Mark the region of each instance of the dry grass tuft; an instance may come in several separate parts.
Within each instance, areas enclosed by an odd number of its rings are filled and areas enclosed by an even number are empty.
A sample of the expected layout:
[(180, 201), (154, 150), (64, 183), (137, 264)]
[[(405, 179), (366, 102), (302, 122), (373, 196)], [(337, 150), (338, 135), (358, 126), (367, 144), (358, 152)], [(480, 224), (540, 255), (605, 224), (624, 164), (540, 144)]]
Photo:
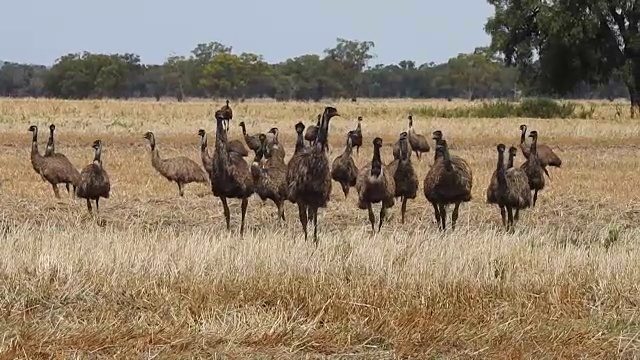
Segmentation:
[[(205, 184), (189, 184), (184, 198), (179, 198), (171, 184), (154, 174), (142, 134), (150, 129), (163, 137), (163, 155), (189, 154), (199, 163), (198, 128), (213, 128), (212, 111), (222, 104), (89, 101), (17, 100), (0, 100), (0, 278), (0, 352), (5, 358), (98, 357), (139, 358), (210, 357), (349, 358), (431, 357), (436, 358), (631, 358), (639, 354), (640, 252), (635, 240), (640, 237), (640, 212), (638, 166), (639, 124), (610, 116), (609, 105), (597, 103), (599, 120), (471, 119), (415, 118), (415, 129), (422, 133), (443, 129), (453, 154), (467, 159), (474, 173), (473, 201), (462, 206), (457, 231), (441, 234), (436, 228), (431, 207), (422, 196), (409, 203), (405, 226), (399, 224), (399, 206), (392, 208), (389, 221), (378, 235), (370, 236), (366, 212), (357, 210), (355, 194), (346, 199), (336, 185), (328, 209), (320, 213), (321, 241), (317, 249), (302, 239), (295, 206), (286, 205), (287, 222), (277, 222), (274, 204), (251, 197), (245, 237), (226, 232), (221, 208)], [(535, 208), (525, 212), (514, 234), (502, 231), (498, 207), (484, 204), (484, 192), (493, 172), (496, 143), (518, 144), (518, 125), (524, 122), (540, 133), (540, 141), (554, 147), (563, 159), (563, 169), (550, 169), (552, 178)], [(111, 198), (102, 202), (100, 222), (90, 219), (81, 200), (54, 199), (49, 188), (29, 166), (30, 123), (44, 126), (52, 122), (58, 126), (57, 148), (78, 167), (92, 160), (91, 141), (101, 137), (104, 145), (103, 161), (112, 181)], [(363, 115), (364, 148), (356, 162), (361, 167), (371, 156), (371, 140), (377, 135), (390, 145), (406, 127), (406, 113), (427, 101), (365, 101), (335, 104), (344, 116), (331, 122), (331, 159), (341, 152), (345, 133), (355, 127), (357, 115)], [(247, 102), (234, 106), (234, 115), (257, 132), (277, 126), (288, 153), (292, 155), (295, 138), (293, 126), (299, 119), (311, 125), (323, 104)], [(421, 181), (432, 161), (432, 152), (413, 162)], [(240, 129), (232, 123), (230, 138), (242, 139)], [(383, 161), (391, 162), (391, 146), (383, 148)]]

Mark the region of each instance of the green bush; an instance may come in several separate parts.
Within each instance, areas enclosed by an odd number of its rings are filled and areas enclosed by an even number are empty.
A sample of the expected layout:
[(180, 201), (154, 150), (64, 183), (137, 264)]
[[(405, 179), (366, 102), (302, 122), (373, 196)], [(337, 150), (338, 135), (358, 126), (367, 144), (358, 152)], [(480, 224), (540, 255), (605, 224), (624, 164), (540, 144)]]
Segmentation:
[(485, 102), (476, 106), (463, 106), (452, 108), (428, 106), (423, 106), (412, 109), (413, 114), (425, 117), (454, 118), (511, 118), (515, 117), (551, 119), (552, 118), (583, 118), (592, 116), (594, 109), (585, 112), (584, 109), (576, 114), (576, 106), (571, 103), (566, 103), (562, 104), (554, 100), (546, 98), (530, 98), (525, 99), (520, 102), (511, 102), (502, 100), (491, 102)]

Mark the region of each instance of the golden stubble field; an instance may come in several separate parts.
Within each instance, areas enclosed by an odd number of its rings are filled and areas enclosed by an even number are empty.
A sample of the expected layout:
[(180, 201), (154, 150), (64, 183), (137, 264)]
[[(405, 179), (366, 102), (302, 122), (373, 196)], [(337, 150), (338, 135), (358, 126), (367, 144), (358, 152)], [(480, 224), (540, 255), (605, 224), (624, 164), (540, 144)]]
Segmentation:
[[(7, 358), (209, 358), (217, 356), (240, 358), (632, 358), (640, 355), (640, 251), (636, 243), (640, 235), (639, 159), (640, 125), (630, 118), (616, 118), (613, 105), (598, 102), (595, 119), (438, 119), (415, 116), (415, 130), (428, 136), (435, 128), (443, 131), (453, 154), (466, 158), (474, 171), (473, 202), (462, 205), (457, 231), (440, 233), (420, 188), (418, 199), (409, 202), (407, 224), (400, 225), (398, 202), (379, 235), (370, 234), (366, 211), (357, 210), (354, 189), (347, 200), (335, 182), (330, 206), (320, 212), (320, 245), (304, 242), (295, 207), (287, 203), (285, 223), (278, 221), (274, 204), (250, 198), (245, 238), (239, 237), (239, 200), (231, 200), (232, 232), (226, 231), (220, 202), (204, 184), (188, 184), (184, 197), (151, 167), (148, 143), (141, 135), (154, 130), (161, 157), (185, 155), (200, 163), (197, 130), (208, 130), (210, 147), (214, 143), (212, 111), (223, 103), (197, 101), (181, 104), (173, 102), (14, 100), (0, 99), (0, 279), (0, 354)], [(551, 177), (535, 209), (526, 210), (515, 234), (502, 231), (498, 208), (484, 204), (485, 192), (495, 165), (495, 144), (518, 145), (521, 122), (540, 133), (540, 142), (550, 145), (564, 161), (562, 169), (550, 168)], [(101, 227), (86, 214), (86, 204), (65, 194), (57, 201), (50, 187), (33, 171), (29, 159), (31, 123), (40, 127), (40, 151), (44, 150), (50, 122), (57, 124), (56, 150), (65, 154), (79, 169), (92, 161), (91, 141), (101, 139), (104, 144), (103, 162), (112, 182), (111, 199), (101, 201)], [(347, 131), (355, 127), (358, 114), (363, 116), (364, 145), (355, 161), (361, 166), (371, 159), (373, 137), (384, 138), (383, 161), (391, 161), (391, 145), (406, 126), (406, 115), (420, 106), (465, 106), (464, 102), (362, 100), (358, 103), (333, 103), (344, 116), (331, 120), (331, 160), (342, 151)], [(244, 119), (251, 134), (278, 126), (289, 158), (293, 151), (295, 122), (313, 123), (325, 104), (246, 101), (235, 105), (230, 138), (242, 139), (238, 122)], [(422, 181), (433, 159), (433, 152), (412, 159)]]

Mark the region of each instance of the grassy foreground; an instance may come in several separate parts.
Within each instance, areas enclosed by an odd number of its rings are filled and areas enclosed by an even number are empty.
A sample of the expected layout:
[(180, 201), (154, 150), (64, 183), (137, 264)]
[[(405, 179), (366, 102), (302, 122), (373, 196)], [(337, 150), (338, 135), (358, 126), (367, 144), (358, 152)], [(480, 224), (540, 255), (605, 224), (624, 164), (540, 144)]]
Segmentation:
[[(232, 233), (225, 231), (221, 204), (204, 185), (187, 185), (185, 198), (179, 198), (176, 189), (152, 169), (143, 132), (154, 130), (162, 157), (186, 155), (199, 162), (197, 129), (213, 131), (212, 108), (221, 104), (95, 101), (11, 100), (0, 100), (0, 241), (0, 354), (7, 358), (175, 358), (224, 356), (234, 358), (582, 358), (633, 358), (639, 355), (640, 251), (638, 247), (640, 210), (638, 168), (639, 125), (631, 119), (614, 117), (610, 106), (599, 103), (595, 119), (416, 119), (415, 130), (426, 135), (437, 128), (443, 130), (455, 154), (468, 160), (474, 172), (473, 201), (462, 206), (458, 230), (444, 234), (437, 232), (432, 210), (422, 195), (408, 205), (408, 223), (400, 225), (398, 205), (380, 234), (370, 235), (366, 213), (357, 209), (355, 193), (346, 200), (335, 182), (330, 207), (320, 212), (320, 244), (317, 249), (303, 241), (295, 207), (288, 203), (285, 223), (278, 223), (274, 205), (251, 198), (248, 214), (248, 233), (239, 238), (239, 202), (232, 201)], [(540, 132), (540, 141), (553, 147), (564, 161), (563, 169), (554, 169), (535, 209), (526, 210), (515, 234), (500, 230), (498, 208), (484, 204), (484, 194), (495, 163), (495, 143), (518, 144), (520, 122)], [(45, 128), (51, 121), (57, 125), (57, 148), (79, 168), (92, 161), (91, 142), (99, 137), (105, 143), (104, 164), (112, 180), (112, 198), (103, 202), (101, 225), (87, 217), (85, 203), (66, 197), (56, 201), (49, 185), (41, 181), (29, 164), (30, 123)], [(343, 116), (332, 121), (330, 159), (341, 153), (346, 131), (354, 127), (356, 115), (363, 115), (365, 144), (355, 162), (361, 167), (370, 158), (373, 136), (384, 139), (383, 160), (391, 161), (391, 144), (406, 125), (405, 117), (410, 110), (430, 102), (396, 101), (336, 103)], [(293, 124), (300, 120), (311, 125), (323, 104), (247, 102), (234, 107), (231, 138), (242, 138), (236, 123), (244, 119), (251, 134), (278, 126), (289, 157), (293, 150)], [(429, 153), (420, 161), (412, 158), (422, 180), (434, 156)], [(433, 106), (456, 106), (447, 102)]]

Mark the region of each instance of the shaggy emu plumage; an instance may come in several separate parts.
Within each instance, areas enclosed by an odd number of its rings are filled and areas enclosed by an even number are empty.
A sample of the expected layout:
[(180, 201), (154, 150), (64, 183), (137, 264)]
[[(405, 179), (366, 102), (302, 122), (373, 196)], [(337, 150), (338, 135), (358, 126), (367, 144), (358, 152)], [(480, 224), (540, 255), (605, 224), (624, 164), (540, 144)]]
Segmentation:
[(239, 123), (239, 125), (242, 129), (243, 136), (246, 143), (250, 150), (255, 151), (260, 147), (259, 134), (252, 135), (248, 135), (247, 131), (246, 130), (246, 125), (244, 121), (243, 121)]
[(225, 123), (225, 130), (229, 131), (228, 130), (230, 125), (230, 121), (233, 117), (233, 113), (232, 109), (229, 104), (229, 100), (227, 98), (225, 105), (220, 108), (219, 113), (215, 116), (218, 116), (224, 119)]
[(272, 149), (268, 146), (265, 134), (260, 134), (259, 138), (261, 145), (256, 152), (256, 156), (251, 166), (251, 173), (253, 177), (254, 189), (262, 200), (271, 199), (278, 209), (278, 215), (283, 221), (285, 220), (284, 207), (285, 200), (287, 199), (287, 187), (286, 178), (287, 166), (281, 156), (274, 154)]
[(184, 185), (194, 182), (203, 183), (208, 182), (206, 174), (196, 162), (185, 156), (181, 156), (173, 158), (165, 159), (160, 158), (159, 152), (156, 143), (154, 134), (151, 132), (146, 132), (143, 137), (149, 141), (151, 154), (151, 163), (154, 169), (169, 181), (177, 184), (180, 196), (184, 196)]
[(367, 165), (360, 170), (357, 181), (356, 187), (359, 196), (358, 205), (359, 209), (367, 209), (372, 229), (375, 232), (375, 216), (372, 208), (372, 204), (377, 203), (381, 203), (381, 207), (379, 219), (378, 231), (380, 231), (383, 221), (386, 215), (386, 210), (394, 205), (395, 189), (395, 184), (392, 172), (382, 163), (381, 158), (380, 150), (382, 146), (382, 138), (376, 137), (373, 141), (373, 147), (374, 147), (372, 159)]
[(213, 168), (213, 157), (209, 154), (208, 150), (207, 139), (206, 131), (203, 129), (199, 129), (198, 134), (200, 138), (201, 156), (201, 160), (206, 173), (210, 174)]
[(352, 137), (352, 144), (353, 146), (356, 150), (357, 155), (359, 155), (359, 148), (363, 145), (362, 127), (361, 125), (363, 118), (362, 116), (358, 116), (357, 121), (357, 126), (355, 130), (353, 130), (354, 133)]
[(304, 141), (303, 134), (305, 127), (304, 123), (300, 122), (298, 122), (295, 126), (295, 130), (297, 135), (294, 154), (297, 153), (306, 147), (306, 145)]
[(520, 168), (524, 170), (527, 176), (530, 189), (533, 193), (532, 207), (535, 207), (537, 200), (538, 191), (542, 190), (545, 186), (544, 169), (541, 165), (537, 155), (537, 141), (538, 135), (537, 131), (533, 130), (529, 134), (532, 140), (528, 158), (521, 166)]
[(455, 205), (452, 215), (452, 229), (454, 229), (458, 218), (459, 207), (462, 202), (468, 202), (472, 199), (471, 192), (473, 179), (471, 169), (465, 160), (459, 157), (450, 155), (446, 140), (442, 139), (437, 143), (436, 150), (442, 155), (438, 155), (436, 160), (429, 170), (424, 180), (424, 193), (426, 198), (432, 205), (434, 209), (436, 220), (441, 230), (446, 229), (446, 206), (450, 204)]
[(316, 125), (311, 125), (307, 127), (304, 137), (304, 139), (308, 141), (309, 145), (313, 145), (317, 138), (322, 119), (322, 114), (318, 114), (317, 119), (317, 121)]
[(68, 192), (71, 194), (71, 185), (75, 194), (80, 178), (80, 174), (65, 156), (42, 156), (39, 152), (37, 140), (38, 130), (37, 126), (31, 125), (28, 130), (32, 133), (32, 143), (30, 157), (33, 169), (40, 175), (43, 180), (50, 183), (54, 192), (55, 198), (60, 198), (58, 184), (64, 183)]
[(332, 164), (331, 178), (342, 185), (341, 186), (346, 199), (347, 198), (351, 187), (355, 186), (358, 175), (358, 169), (352, 157), (353, 142), (356, 135), (355, 131), (348, 131), (346, 143), (344, 152), (335, 158)]
[[(539, 160), (541, 166), (544, 172), (549, 179), (550, 176), (546, 167), (548, 166), (552, 166), (560, 168), (562, 164), (562, 161), (549, 146), (542, 144), (537, 144), (537, 156)], [(519, 126), (521, 131), (520, 144), (520, 148), (522, 152), (524, 157), (528, 159), (530, 151), (530, 145), (526, 145), (526, 139), (527, 125), (523, 124)]]
[(92, 145), (94, 152), (94, 159), (92, 163), (84, 167), (80, 175), (80, 181), (76, 193), (77, 197), (86, 199), (87, 206), (89, 213), (92, 213), (92, 209), (91, 200), (94, 200), (96, 204), (96, 212), (99, 213), (99, 199), (102, 198), (108, 199), (110, 194), (110, 181), (107, 173), (103, 166), (101, 158), (102, 150), (102, 144), (101, 140), (95, 140)]
[[(44, 155), (44, 157), (53, 157), (58, 158), (61, 163), (71, 172), (78, 172), (74, 165), (72, 165), (68, 158), (62, 153), (55, 152), (55, 148), (54, 133), (57, 127), (53, 124), (50, 124), (49, 128), (50, 132), (47, 144)], [(68, 192), (75, 196), (76, 191), (76, 187), (77, 186), (73, 185), (73, 192), (70, 191), (70, 184), (66, 182), (65, 186)]]
[(513, 168), (513, 160), (516, 155), (517, 150), (514, 146), (509, 149), (509, 162), (511, 166), (504, 164), (504, 154), (506, 147), (504, 144), (497, 145), (498, 158), (496, 170), (494, 172), (489, 186), (487, 190), (487, 203), (492, 204), (496, 204), (500, 209), (503, 226), (509, 229), (514, 227), (514, 216), (513, 211), (515, 208), (515, 221), (519, 221), (519, 210), (528, 208), (531, 204), (532, 200), (527, 176), (525, 172), (518, 168)]
[(325, 151), (328, 140), (329, 123), (331, 118), (340, 115), (334, 107), (326, 107), (322, 115), (317, 140), (313, 146), (301, 150), (292, 156), (288, 164), (287, 173), (288, 195), (290, 201), (298, 204), (299, 217), (305, 236), (305, 241), (308, 237), (307, 227), (308, 221), (314, 222), (314, 243), (318, 242), (317, 232), (318, 226), (317, 221), (318, 209), (326, 207), (329, 200), (332, 188), (332, 183), (329, 160)]
[(401, 197), (402, 204), (401, 207), (401, 223), (404, 223), (407, 200), (416, 198), (419, 185), (419, 181), (416, 173), (411, 161), (411, 153), (408, 141), (408, 136), (407, 132), (402, 132), (399, 137), (400, 154), (398, 158), (394, 160), (389, 164), (389, 168), (394, 178), (395, 186), (395, 197)]
[(430, 151), (430, 147), (425, 136), (417, 133), (413, 127), (413, 118), (411, 114), (408, 117), (409, 122), (408, 137), (409, 143), (411, 147), (411, 150), (415, 152), (419, 161), (421, 157), (421, 154)]
[(230, 212), (226, 198), (232, 198), (241, 199), (241, 220), (240, 235), (244, 234), (245, 220), (248, 203), (248, 198), (254, 193), (253, 184), (253, 180), (249, 166), (243, 157), (234, 152), (230, 151), (227, 137), (227, 133), (224, 127), (225, 116), (221, 111), (217, 111), (215, 115), (216, 119), (216, 142), (215, 146), (213, 171), (210, 175), (212, 191), (213, 195), (220, 198), (223, 206), (227, 230), (230, 230)]
[[(266, 135), (265, 140), (265, 146), (269, 147), (269, 152), (275, 155), (280, 157), (284, 160), (286, 153), (284, 146), (279, 143), (279, 139), (278, 137), (279, 133), (279, 129), (276, 127), (272, 127)], [(273, 138), (269, 141), (266, 140), (270, 134)]]

